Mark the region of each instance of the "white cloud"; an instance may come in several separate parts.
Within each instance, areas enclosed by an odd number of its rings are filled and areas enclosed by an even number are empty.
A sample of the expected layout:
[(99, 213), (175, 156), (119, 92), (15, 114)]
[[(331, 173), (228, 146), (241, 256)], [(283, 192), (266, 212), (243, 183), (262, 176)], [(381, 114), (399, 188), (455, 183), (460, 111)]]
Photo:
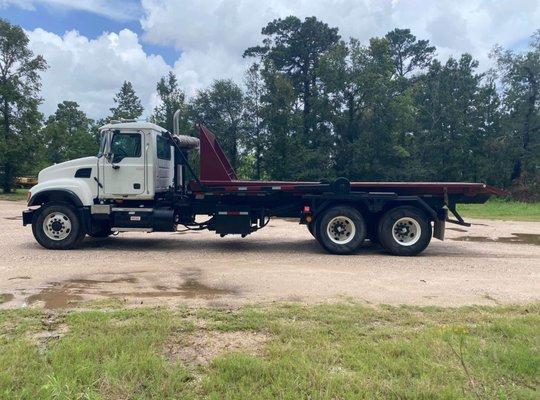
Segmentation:
[[(303, 18), (313, 15), (333, 26), (338, 27), (343, 38), (355, 37), (366, 43), (370, 37), (383, 35), (394, 28), (410, 28), (419, 39), (429, 39), (437, 48), (438, 56), (443, 59), (469, 51), (480, 63), (480, 67), (487, 70), (491, 65), (488, 55), (495, 43), (508, 48), (521, 44), (540, 26), (540, 2), (536, 0), (441, 0), (437, 1), (415, 0), (217, 0), (210, 1), (174, 0), (141, 0), (141, 4), (134, 4), (132, 0), (121, 1), (91, 0), (18, 0), (19, 7), (31, 7), (39, 2), (63, 9), (76, 9), (89, 11), (117, 19), (133, 18), (134, 13), (139, 15), (142, 29), (141, 38), (127, 29), (118, 33), (106, 33), (97, 39), (91, 40), (74, 32), (60, 36), (38, 29), (29, 33), (34, 51), (44, 55), (51, 67), (43, 76), (43, 96), (46, 100), (44, 112), (53, 112), (57, 102), (66, 99), (75, 99), (94, 117), (106, 115), (113, 95), (124, 80), (132, 80), (148, 111), (157, 101), (153, 92), (156, 81), (171, 68), (175, 71), (184, 90), (190, 95), (207, 86), (216, 78), (231, 78), (241, 84), (246, 66), (252, 61), (241, 58), (244, 49), (262, 42), (261, 28), (273, 19), (293, 15)], [(146, 54), (141, 45), (141, 40), (147, 43), (176, 47), (180, 54), (173, 66), (168, 66), (161, 57)], [(1, 8), (14, 0), (0, 0)]]
[(30, 46), (35, 54), (43, 54), (50, 68), (42, 74), (42, 96), (45, 100), (41, 110), (47, 115), (55, 111), (57, 104), (64, 100), (76, 100), (90, 117), (99, 118), (109, 114), (109, 108), (113, 106), (113, 96), (119, 89), (124, 80), (131, 81), (146, 110), (146, 114), (150, 113), (155, 102), (153, 98), (156, 82), (171, 69), (160, 56), (148, 55), (143, 51), (137, 35), (126, 28), (118, 33), (108, 33), (91, 40), (75, 31), (70, 31), (61, 36), (39, 29), (27, 32), (30, 39)]
[(282, 18), (292, 14), (302, 18), (313, 15), (333, 26), (338, 27), (343, 38), (355, 37), (366, 43), (370, 37), (381, 36), (395, 28), (410, 28), (418, 38), (429, 40), (438, 47), (438, 55), (444, 59), (451, 55), (458, 56), (464, 52), (469, 52), (480, 61), (481, 68), (486, 69), (492, 64), (487, 56), (495, 43), (508, 47), (529, 36), (540, 27), (540, 2), (536, 0), (515, 0), (511, 2), (495, 0), (442, 0), (435, 2), (423, 0), (220, 0), (201, 2), (186, 0), (142, 0), (143, 16), (140, 21), (144, 31), (143, 39), (151, 43), (174, 46), (182, 52), (182, 56), (174, 68), (185, 76), (190, 86), (197, 82), (203, 83), (218, 77), (230, 77), (241, 82), (242, 67), (247, 62), (241, 58), (243, 49), (261, 42), (261, 28), (274, 18)]

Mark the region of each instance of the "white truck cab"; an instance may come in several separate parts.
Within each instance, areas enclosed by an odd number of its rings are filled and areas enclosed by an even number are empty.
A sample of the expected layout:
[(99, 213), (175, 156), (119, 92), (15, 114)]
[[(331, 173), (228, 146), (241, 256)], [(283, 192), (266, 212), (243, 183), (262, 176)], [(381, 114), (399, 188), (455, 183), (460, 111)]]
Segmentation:
[[(108, 236), (113, 228), (123, 228), (111, 226), (111, 223), (99, 224), (99, 214), (110, 215), (116, 206), (132, 205), (136, 203), (138, 208), (153, 203), (157, 196), (183, 184), (183, 169), (181, 165), (175, 168), (173, 139), (184, 149), (193, 149), (198, 147), (198, 139), (186, 136), (172, 135), (163, 128), (153, 123), (132, 121), (120, 121), (107, 124), (100, 128), (101, 138), (98, 156), (80, 158), (53, 165), (42, 170), (38, 176), (38, 184), (29, 190), (29, 211), (23, 215), (23, 223), (32, 223), (34, 234), (39, 243), (49, 248), (62, 248), (71, 247), (81, 240), (85, 232), (92, 236)], [(86, 226), (76, 227), (78, 223)], [(35, 212), (39, 206), (40, 213)], [(77, 214), (84, 216), (78, 219)], [(144, 208), (152, 210), (151, 206)], [(48, 211), (48, 215), (41, 215)], [(82, 232), (75, 234), (75, 230)], [(40, 219), (38, 224), (36, 218)]]

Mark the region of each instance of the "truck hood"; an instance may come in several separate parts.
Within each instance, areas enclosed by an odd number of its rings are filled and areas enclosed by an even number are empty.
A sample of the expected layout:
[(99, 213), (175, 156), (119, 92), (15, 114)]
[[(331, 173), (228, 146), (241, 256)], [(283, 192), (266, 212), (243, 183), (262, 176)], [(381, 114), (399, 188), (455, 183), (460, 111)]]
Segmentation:
[(96, 171), (97, 165), (97, 157), (93, 156), (75, 159), (52, 165), (40, 171), (38, 178), (38, 183), (42, 183), (47, 180), (65, 178), (73, 178), (77, 170), (81, 168), (92, 168), (94, 176)]

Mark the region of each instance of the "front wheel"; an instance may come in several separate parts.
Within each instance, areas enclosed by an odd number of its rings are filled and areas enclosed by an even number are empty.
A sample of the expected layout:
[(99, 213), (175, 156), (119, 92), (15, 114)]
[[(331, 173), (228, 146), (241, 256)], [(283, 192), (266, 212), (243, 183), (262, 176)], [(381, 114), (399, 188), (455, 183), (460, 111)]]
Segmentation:
[(335, 206), (323, 212), (318, 218), (318, 223), (315, 230), (317, 239), (322, 246), (329, 252), (335, 254), (349, 254), (357, 250), (363, 242), (366, 236), (366, 225), (364, 219), (358, 210), (349, 206)]
[(422, 211), (414, 207), (408, 206), (402, 206), (390, 210), (384, 214), (380, 220), (378, 230), (378, 237), (383, 247), (391, 254), (402, 256), (410, 256), (418, 254), (424, 250), (430, 242), (432, 235), (432, 229), (430, 221)]
[(70, 249), (76, 247), (84, 239), (85, 231), (80, 218), (76, 210), (68, 204), (62, 203), (51, 203), (41, 207), (32, 224), (32, 230), (35, 238), (39, 244), (48, 249)]

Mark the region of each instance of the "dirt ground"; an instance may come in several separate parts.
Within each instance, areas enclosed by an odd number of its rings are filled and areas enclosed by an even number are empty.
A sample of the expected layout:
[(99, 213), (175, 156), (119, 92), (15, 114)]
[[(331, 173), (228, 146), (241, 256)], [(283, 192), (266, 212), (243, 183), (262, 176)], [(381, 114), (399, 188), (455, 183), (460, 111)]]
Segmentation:
[(4, 301), (0, 308), (31, 307), (60, 308), (73, 307), (85, 300), (116, 298), (130, 305), (185, 305), (235, 307), (243, 304), (282, 301), (313, 303), (353, 300), (368, 303), (455, 306), (469, 304), (498, 304), (534, 302), (540, 300), (540, 223), (485, 220), (472, 220), (473, 226), (467, 229), (450, 224), (445, 242), (434, 239), (423, 255), (408, 258), (389, 256), (376, 246), (367, 246), (352, 256), (336, 256), (325, 253), (304, 227), (296, 223), (282, 220), (271, 220), (268, 227), (245, 238), (230, 236), (222, 238), (212, 232), (160, 233), (125, 233), (103, 240), (86, 238), (81, 249), (66, 251), (52, 251), (41, 248), (34, 240), (30, 227), (23, 227), (20, 215), (26, 204), (20, 202), (0, 201), (0, 295)]

